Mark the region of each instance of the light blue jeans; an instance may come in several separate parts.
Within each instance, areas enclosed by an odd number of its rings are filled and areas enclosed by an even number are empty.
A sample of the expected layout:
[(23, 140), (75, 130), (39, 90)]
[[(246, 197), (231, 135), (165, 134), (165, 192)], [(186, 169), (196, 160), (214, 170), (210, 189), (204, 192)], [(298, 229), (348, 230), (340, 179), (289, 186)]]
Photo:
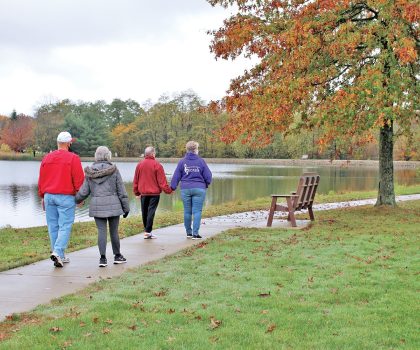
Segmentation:
[[(198, 235), (199, 230), (201, 221), (202, 210), (206, 194), (206, 190), (199, 188), (192, 189), (181, 189), (181, 197), (183, 202), (184, 210), (184, 224), (187, 234), (191, 234), (194, 236)], [(193, 226), (191, 229), (192, 219), (193, 217)]]
[(47, 222), (51, 246), (51, 251), (57, 253), (62, 258), (64, 258), (66, 249), (70, 238), (71, 231), (75, 216), (75, 209), (76, 205), (74, 196), (70, 195), (52, 194), (45, 193), (44, 202)]

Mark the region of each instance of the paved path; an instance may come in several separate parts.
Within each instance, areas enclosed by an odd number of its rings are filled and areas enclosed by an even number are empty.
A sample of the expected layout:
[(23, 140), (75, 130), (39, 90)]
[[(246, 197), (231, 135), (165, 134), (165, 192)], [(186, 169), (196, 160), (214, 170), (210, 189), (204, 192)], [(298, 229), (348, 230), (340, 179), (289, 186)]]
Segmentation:
[[(67, 254), (72, 261), (59, 269), (53, 267), (52, 261), (48, 259), (25, 266), (6, 271), (0, 273), (0, 322), (9, 314), (30, 311), (38, 305), (50, 302), (52, 299), (81, 290), (89, 284), (102, 278), (118, 276), (128, 269), (142, 265), (174, 253), (199, 242), (186, 239), (183, 226), (181, 224), (155, 230), (154, 232), (158, 238), (153, 240), (144, 240), (142, 234), (129, 237), (121, 240), (121, 251), (127, 259), (127, 264), (113, 265), (111, 245), (107, 247), (108, 256), (110, 265), (104, 268), (98, 268), (99, 254), (96, 246)], [(204, 220), (200, 231), (203, 236), (208, 238), (232, 228), (239, 227), (265, 227), (268, 213), (267, 211), (255, 211), (210, 218)], [(315, 211), (371, 204), (376, 200), (357, 201), (316, 205)], [(401, 196), (396, 199), (399, 201), (420, 199), (420, 195)], [(290, 227), (285, 220), (274, 220), (273, 227)], [(310, 222), (306, 220), (298, 221), (298, 228), (304, 227)]]

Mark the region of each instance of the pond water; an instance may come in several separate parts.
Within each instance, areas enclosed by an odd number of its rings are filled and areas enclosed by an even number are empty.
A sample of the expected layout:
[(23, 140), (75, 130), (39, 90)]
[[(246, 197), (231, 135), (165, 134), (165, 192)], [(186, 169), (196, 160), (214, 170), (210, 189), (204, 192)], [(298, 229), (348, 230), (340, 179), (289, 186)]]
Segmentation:
[[(245, 165), (224, 163), (226, 164), (208, 164), (214, 176), (213, 184), (209, 187), (206, 198), (206, 205), (226, 203), (235, 200), (254, 199), (260, 197), (269, 196), (273, 193), (288, 193), (296, 189), (298, 177), (304, 172), (314, 171), (320, 174), (321, 178), (318, 193), (327, 193), (331, 191), (376, 190), (378, 180), (378, 170), (374, 167), (370, 168), (346, 167), (298, 167), (267, 165)], [(20, 227), (46, 226), (45, 214), (42, 210), (37, 193), (37, 185), (40, 162), (22, 161), (0, 161), (0, 228), (5, 226)], [(140, 204), (132, 192), (132, 180), (137, 163), (121, 163), (117, 163), (130, 198), (131, 213), (140, 213)], [(178, 189), (171, 197), (162, 193), (158, 211), (170, 211), (183, 209)], [(415, 169), (403, 169), (395, 171), (396, 183), (408, 185), (420, 182), (420, 177)], [(84, 208), (76, 208), (76, 221), (84, 221), (89, 220), (87, 204)], [(176, 168), (176, 163), (162, 163), (169, 180)], [(84, 167), (91, 163), (83, 163)]]

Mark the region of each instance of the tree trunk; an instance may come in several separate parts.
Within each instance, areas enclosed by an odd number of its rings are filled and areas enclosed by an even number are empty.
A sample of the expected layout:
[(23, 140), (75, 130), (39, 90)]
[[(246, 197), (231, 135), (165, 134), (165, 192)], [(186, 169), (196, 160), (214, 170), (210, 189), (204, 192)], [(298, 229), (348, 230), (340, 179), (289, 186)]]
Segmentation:
[(390, 123), (386, 123), (380, 130), (379, 151), (379, 184), (377, 201), (375, 206), (385, 205), (392, 206), (396, 205), (395, 199), (394, 186), (393, 155), (393, 123), (391, 120)]

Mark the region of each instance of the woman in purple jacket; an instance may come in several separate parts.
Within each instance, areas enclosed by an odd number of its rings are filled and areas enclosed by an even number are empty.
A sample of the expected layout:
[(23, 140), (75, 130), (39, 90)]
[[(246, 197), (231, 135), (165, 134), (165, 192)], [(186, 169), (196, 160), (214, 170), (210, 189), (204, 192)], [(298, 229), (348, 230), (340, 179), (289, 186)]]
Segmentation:
[[(210, 184), (212, 180), (212, 174), (205, 161), (198, 156), (198, 143), (194, 141), (189, 141), (186, 145), (186, 150), (187, 152), (184, 158), (180, 160), (175, 171), (171, 181), (171, 186), (172, 190), (176, 189), (181, 180), (181, 196), (184, 207), (184, 224), (187, 234), (187, 238), (198, 239), (202, 238), (199, 234), (202, 210), (205, 198), (207, 188)], [(192, 218), (193, 216), (193, 224), (191, 229)]]

